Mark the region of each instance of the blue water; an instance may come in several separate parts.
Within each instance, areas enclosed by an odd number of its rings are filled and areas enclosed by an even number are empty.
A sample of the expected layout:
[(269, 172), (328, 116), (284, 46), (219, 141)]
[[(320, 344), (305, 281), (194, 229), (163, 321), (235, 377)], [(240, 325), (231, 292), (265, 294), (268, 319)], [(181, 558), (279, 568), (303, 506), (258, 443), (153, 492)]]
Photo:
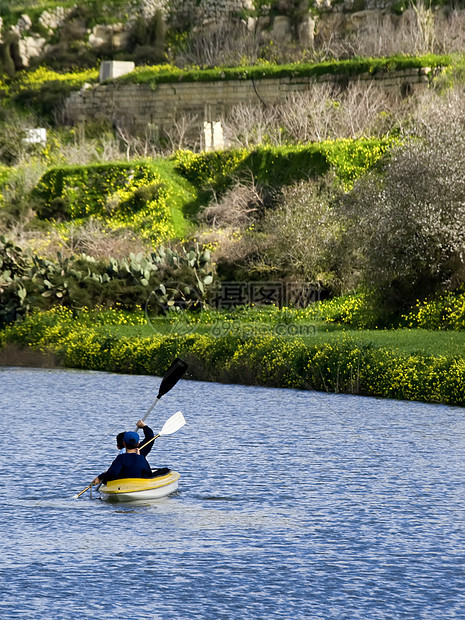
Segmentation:
[(109, 465), (115, 456), (114, 437), (119, 430), (131, 429), (156, 396), (159, 378), (76, 371), (0, 368), (1, 421), (0, 492), (1, 561), (0, 566), (0, 618), (90, 619), (292, 619), (465, 618), (465, 554), (464, 501), (465, 409), (349, 396), (182, 381), (163, 398), (147, 420), (156, 432), (176, 410), (182, 409), (188, 424), (172, 436), (157, 439), (149, 460), (154, 467), (167, 465), (181, 473), (179, 493), (149, 505), (109, 504), (86, 492), (78, 501), (71, 498)]

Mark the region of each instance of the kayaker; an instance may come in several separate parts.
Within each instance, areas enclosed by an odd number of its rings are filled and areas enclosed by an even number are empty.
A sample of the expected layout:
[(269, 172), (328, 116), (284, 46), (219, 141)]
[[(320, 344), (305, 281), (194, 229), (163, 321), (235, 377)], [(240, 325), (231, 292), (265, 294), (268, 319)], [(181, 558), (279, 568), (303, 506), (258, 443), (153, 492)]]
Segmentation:
[(91, 484), (95, 485), (112, 480), (127, 478), (151, 478), (153, 475), (149, 464), (144, 456), (138, 453), (139, 435), (135, 432), (129, 431), (124, 434), (123, 439), (123, 444), (127, 451), (123, 454), (119, 454), (113, 462), (108, 470), (95, 478)]
[[(143, 430), (144, 434), (144, 439), (140, 441), (139, 445), (144, 446), (148, 441), (154, 437), (154, 432), (143, 420), (139, 420), (136, 424), (137, 427)], [(126, 453), (126, 448), (124, 447), (123, 438), (125, 434), (125, 430), (116, 436), (116, 443), (120, 454)], [(140, 449), (139, 453), (143, 455), (143, 456), (147, 456), (151, 450), (154, 442), (153, 441), (146, 445)]]

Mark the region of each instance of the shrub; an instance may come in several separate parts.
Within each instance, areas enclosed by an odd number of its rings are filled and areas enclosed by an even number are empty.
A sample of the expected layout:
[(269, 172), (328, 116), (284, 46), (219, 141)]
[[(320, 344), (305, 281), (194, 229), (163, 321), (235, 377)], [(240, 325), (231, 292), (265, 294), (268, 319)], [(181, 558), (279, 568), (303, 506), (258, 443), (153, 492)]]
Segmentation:
[(410, 307), (419, 299), (448, 290), (452, 290), (464, 282), (465, 196), (465, 181), (462, 173), (465, 163), (465, 135), (463, 120), (465, 113), (463, 98), (444, 102), (423, 116), (423, 124), (416, 127), (409, 140), (392, 150), (377, 168), (363, 178), (345, 198), (340, 211), (346, 230), (344, 241), (348, 253), (347, 264), (356, 265), (360, 274), (359, 283), (363, 283), (375, 293), (379, 304), (389, 312), (397, 313)]
[(361, 139), (359, 140), (332, 140), (305, 145), (291, 145), (276, 147), (261, 146), (251, 150), (245, 149), (235, 149), (197, 154), (187, 151), (178, 151), (173, 157), (177, 170), (192, 183), (204, 189), (210, 189), (220, 194), (230, 187), (237, 180), (246, 181), (253, 175), (256, 183), (277, 187), (324, 174), (333, 166), (338, 177), (349, 187), (353, 184), (354, 180), (364, 173), (386, 153), (394, 142), (390, 139)]
[(113, 313), (108, 316), (100, 311), (71, 313), (63, 309), (55, 309), (46, 313), (35, 313), (5, 329), (1, 337), (3, 343), (12, 342), (42, 350), (53, 350), (64, 365), (86, 369), (155, 374), (162, 374), (175, 356), (182, 356), (189, 362), (191, 378), (206, 380), (225, 380), (232, 382), (279, 387), (351, 393), (401, 399), (445, 403), (464, 406), (465, 402), (465, 360), (461, 357), (418, 354), (403, 354), (397, 350), (358, 344), (354, 338), (348, 337), (337, 343), (322, 343), (309, 345), (299, 338), (282, 338), (267, 334), (247, 338), (230, 334), (220, 337), (198, 334), (153, 335), (148, 337), (138, 335), (118, 337), (115, 332), (116, 325), (141, 324), (145, 319), (140, 313), (131, 320), (128, 314)]
[(338, 288), (336, 272), (337, 260), (335, 253), (336, 241), (340, 232), (340, 225), (331, 206), (331, 195), (337, 191), (333, 183), (326, 179), (326, 184), (307, 181), (303, 181), (284, 187), (276, 198), (274, 208), (266, 210), (262, 220), (257, 224), (256, 229), (265, 235), (251, 266), (254, 271), (266, 266), (278, 279), (317, 283), (325, 287)]
[(136, 231), (144, 238), (159, 241), (174, 236), (174, 226), (170, 204), (171, 196), (180, 189), (160, 174), (153, 166), (140, 162), (121, 164), (101, 164), (63, 168), (54, 168), (48, 171), (39, 182), (33, 194), (36, 199), (43, 201), (38, 216), (48, 219), (79, 219), (92, 217), (115, 229), (127, 227)]
[(94, 68), (82, 71), (77, 71), (65, 73), (58, 73), (43, 66), (33, 71), (21, 71), (9, 85), (9, 94), (13, 101), (26, 108), (33, 108), (36, 114), (43, 116), (50, 121), (53, 121), (53, 113), (56, 109), (71, 92), (79, 89), (87, 82), (96, 83), (98, 76), (98, 70)]
[(408, 313), (402, 316), (401, 325), (409, 327), (415, 327), (432, 330), (451, 330), (460, 331), (465, 330), (465, 293), (456, 293), (458, 294), (451, 293), (445, 294), (433, 299), (419, 301), (415, 307)]

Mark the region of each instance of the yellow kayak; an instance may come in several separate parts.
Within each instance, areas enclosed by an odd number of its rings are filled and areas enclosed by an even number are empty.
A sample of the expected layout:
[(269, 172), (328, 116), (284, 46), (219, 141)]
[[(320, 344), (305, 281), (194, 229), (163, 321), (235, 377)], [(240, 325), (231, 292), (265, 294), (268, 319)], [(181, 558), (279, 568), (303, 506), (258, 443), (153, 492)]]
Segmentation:
[(177, 490), (180, 473), (171, 470), (168, 474), (151, 478), (129, 478), (113, 480), (101, 485), (98, 489), (102, 499), (108, 501), (124, 501), (147, 500), (158, 499), (167, 496)]

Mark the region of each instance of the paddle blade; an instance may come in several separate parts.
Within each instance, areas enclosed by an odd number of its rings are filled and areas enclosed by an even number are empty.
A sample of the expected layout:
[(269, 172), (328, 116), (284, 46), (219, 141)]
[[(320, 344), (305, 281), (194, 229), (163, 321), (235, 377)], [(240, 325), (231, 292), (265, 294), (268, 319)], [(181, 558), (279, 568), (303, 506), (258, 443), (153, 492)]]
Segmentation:
[(188, 364), (179, 358), (176, 358), (164, 376), (160, 385), (158, 394), (157, 399), (161, 398), (165, 394), (172, 389), (185, 373), (188, 367)]
[(163, 427), (159, 433), (159, 436), (169, 435), (174, 433), (186, 424), (186, 421), (181, 411), (178, 411), (166, 421)]

